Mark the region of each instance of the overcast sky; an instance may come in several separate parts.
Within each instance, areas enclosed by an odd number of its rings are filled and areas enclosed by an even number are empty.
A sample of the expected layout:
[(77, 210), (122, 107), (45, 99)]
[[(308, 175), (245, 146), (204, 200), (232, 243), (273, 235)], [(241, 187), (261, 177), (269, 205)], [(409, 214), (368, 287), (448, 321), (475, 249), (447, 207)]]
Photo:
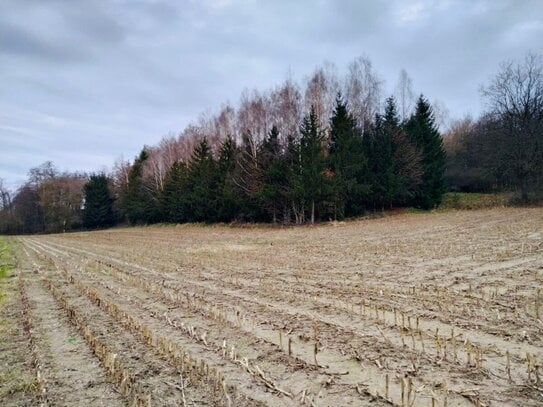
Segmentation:
[(342, 73), (348, 63), (357, 56), (368, 56), (383, 79), (388, 93), (392, 92), (400, 69), (405, 68), (413, 80), (415, 90), (444, 103), (453, 117), (480, 113), (482, 106), (478, 88), (496, 71), (501, 60), (522, 58), (527, 51), (543, 53), (543, 0), (434, 1), (294, 0), (243, 1), (239, 0), (80, 0), (0, 0), (0, 175), (12, 188), (24, 181), (28, 169), (50, 159), (62, 170), (97, 170), (111, 166), (120, 155), (131, 160), (144, 144), (153, 144), (170, 132), (177, 133), (204, 111), (215, 110), (225, 101), (236, 103), (243, 88), (266, 89), (284, 80), (288, 74), (300, 82), (325, 60), (333, 62)]

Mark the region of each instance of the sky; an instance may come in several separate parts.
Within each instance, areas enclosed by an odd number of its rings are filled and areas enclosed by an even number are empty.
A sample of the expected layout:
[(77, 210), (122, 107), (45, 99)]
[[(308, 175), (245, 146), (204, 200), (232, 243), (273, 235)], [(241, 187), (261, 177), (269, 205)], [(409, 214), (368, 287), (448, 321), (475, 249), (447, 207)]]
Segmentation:
[(12, 189), (23, 183), (29, 169), (51, 159), (60, 170), (96, 171), (111, 168), (117, 158), (132, 159), (143, 146), (156, 144), (163, 136), (178, 133), (202, 112), (215, 111), (226, 101), (236, 104), (243, 89), (267, 90), (290, 76), (300, 82), (326, 61), (332, 62), (344, 73), (348, 63), (359, 56), (368, 56), (385, 84), (386, 92), (392, 93), (401, 69), (405, 69), (413, 81), (414, 90), (443, 103), (453, 119), (470, 114), (476, 117), (485, 108), (478, 89), (497, 72), (503, 60), (521, 60), (527, 52), (543, 53), (543, 0), (270, 0), (266, 1), (248, 0), (0, 0), (0, 177)]

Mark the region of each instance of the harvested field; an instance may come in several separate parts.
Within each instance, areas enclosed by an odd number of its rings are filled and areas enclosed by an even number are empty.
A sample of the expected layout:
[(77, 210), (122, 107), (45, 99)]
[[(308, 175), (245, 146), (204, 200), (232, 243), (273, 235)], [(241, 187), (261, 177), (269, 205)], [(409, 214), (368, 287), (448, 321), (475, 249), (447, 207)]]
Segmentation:
[[(543, 208), (495, 209), (422, 214), (404, 214), (377, 219), (290, 228), (179, 225), (116, 229), (97, 232), (15, 238), (11, 240), (16, 259), (10, 300), (20, 319), (21, 331), (4, 345), (14, 349), (26, 348), (13, 355), (26, 377), (39, 373), (39, 380), (15, 394), (0, 394), (1, 405), (32, 405), (145, 406), (352, 406), (381, 405), (410, 406), (539, 406), (543, 404), (543, 294)], [(27, 364), (20, 362), (21, 354), (26, 354)]]

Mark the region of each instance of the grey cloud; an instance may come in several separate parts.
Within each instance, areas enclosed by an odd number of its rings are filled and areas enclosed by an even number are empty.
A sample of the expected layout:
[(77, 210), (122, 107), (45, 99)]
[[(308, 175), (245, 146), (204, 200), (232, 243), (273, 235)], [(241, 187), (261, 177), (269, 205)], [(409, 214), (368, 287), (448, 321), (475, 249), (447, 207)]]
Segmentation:
[(301, 80), (325, 60), (333, 61), (342, 73), (351, 59), (361, 55), (370, 56), (376, 70), (386, 81), (387, 93), (392, 93), (400, 68), (405, 68), (413, 79), (415, 89), (433, 99), (441, 99), (456, 118), (469, 111), (477, 115), (481, 108), (478, 86), (496, 71), (501, 60), (520, 57), (527, 51), (542, 52), (543, 3), (538, 0), (457, 0), (381, 0), (369, 1), (347, 0), (264, 1), (228, 0), (87, 0), (83, 1), (43, 0), (4, 0), (0, 17), (0, 178), (23, 179), (28, 169), (47, 159), (53, 160), (59, 168), (93, 170), (112, 165), (117, 156), (133, 157), (143, 145), (156, 143), (165, 134), (179, 131), (203, 111), (216, 110), (227, 100), (236, 102), (244, 88), (267, 89), (284, 79), (289, 71), (295, 80)]
[(48, 42), (36, 35), (21, 28), (11, 24), (4, 22), (0, 24), (0, 54), (7, 54), (27, 56), (47, 59), (51, 61), (59, 62), (77, 60), (84, 58), (83, 50)]

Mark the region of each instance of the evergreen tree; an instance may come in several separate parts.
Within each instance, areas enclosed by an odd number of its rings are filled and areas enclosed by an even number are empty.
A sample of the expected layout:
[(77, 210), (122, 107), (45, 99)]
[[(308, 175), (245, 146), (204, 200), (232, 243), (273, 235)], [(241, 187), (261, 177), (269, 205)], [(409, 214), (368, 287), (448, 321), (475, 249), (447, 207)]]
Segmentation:
[(265, 219), (266, 215), (261, 206), (261, 195), (264, 179), (263, 168), (259, 160), (259, 154), (260, 146), (258, 146), (253, 136), (249, 133), (242, 134), (242, 143), (237, 156), (234, 178), (237, 193), (240, 198), (240, 218), (252, 221)]
[(217, 195), (219, 200), (217, 207), (218, 212), (217, 216), (219, 221), (230, 221), (234, 219), (239, 211), (240, 203), (237, 195), (234, 181), (234, 177), (236, 166), (236, 158), (237, 150), (235, 142), (229, 134), (221, 145), (217, 164), (218, 178), (218, 188)]
[(409, 136), (418, 148), (421, 155), (422, 177), (422, 182), (413, 199), (413, 204), (418, 207), (429, 209), (438, 206), (441, 202), (442, 196), (445, 191), (444, 173), (446, 161), (446, 154), (443, 147), (441, 136), (435, 124), (434, 118), (431, 107), (428, 101), (421, 95), (418, 99), (415, 112), (406, 124), (406, 130)]
[(367, 196), (370, 188), (366, 181), (367, 173), (367, 160), (365, 156), (361, 132), (354, 117), (348, 112), (346, 104), (342, 100), (340, 95), (338, 95), (334, 112), (331, 121), (331, 126), (329, 146), (329, 163), (332, 174), (332, 192), (334, 204), (334, 218), (340, 218), (358, 215), (363, 212)]
[(304, 190), (302, 170), (300, 149), (301, 151), (300, 140), (289, 134), (287, 141), (287, 145), (284, 159), (285, 163), (286, 179), (285, 202), (284, 217), (285, 221), (290, 219), (293, 214), (295, 224), (301, 224), (305, 222), (304, 198)]
[(188, 218), (192, 221), (202, 221), (209, 222), (216, 221), (218, 212), (217, 203), (217, 182), (216, 163), (213, 157), (206, 138), (204, 138), (197, 146), (192, 155), (188, 168), (188, 188), (189, 192), (188, 199)]
[(379, 184), (378, 179), (379, 174), (378, 169), (379, 160), (377, 158), (377, 149), (376, 145), (377, 135), (381, 133), (382, 129), (382, 122), (381, 115), (376, 114), (374, 120), (364, 125), (363, 142), (364, 155), (368, 158), (367, 169), (367, 174), (366, 179), (370, 187), (369, 201), (374, 211), (376, 210), (381, 185)]
[(263, 173), (263, 186), (260, 192), (260, 199), (262, 207), (269, 213), (273, 222), (277, 222), (280, 211), (285, 212), (285, 201), (287, 185), (287, 168), (285, 158), (282, 153), (279, 138), (279, 133), (277, 127), (273, 126), (268, 136), (261, 145), (259, 157)]
[(382, 207), (387, 206), (391, 207), (393, 203), (395, 196), (397, 180), (395, 170), (395, 152), (394, 137), (400, 130), (400, 120), (397, 111), (395, 101), (393, 97), (389, 97), (386, 101), (385, 110), (382, 122), (382, 130), (378, 142), (379, 158), (381, 161), (380, 167), (381, 173), (380, 181), (382, 194), (380, 203)]
[(161, 193), (160, 200), (161, 211), (162, 217), (165, 221), (178, 223), (183, 222), (188, 220), (188, 174), (187, 165), (182, 161), (178, 161), (173, 164), (168, 173), (165, 180), (163, 189)]
[(304, 117), (302, 125), (300, 129), (301, 136), (300, 141), (300, 157), (302, 177), (302, 184), (304, 193), (305, 203), (310, 214), (310, 220), (312, 224), (316, 221), (316, 207), (325, 196), (326, 187), (325, 184), (327, 180), (325, 175), (326, 163), (323, 146), (324, 142), (324, 135), (319, 124), (319, 119), (313, 106), (312, 106), (309, 116)]
[(394, 99), (390, 97), (386, 101), (384, 116), (377, 115), (369, 130), (364, 137), (364, 149), (367, 153), (369, 158), (369, 178), (371, 178), (372, 191), (371, 198), (374, 210), (378, 207), (382, 209), (396, 205), (404, 205), (408, 203), (420, 183), (421, 176), (420, 161), (420, 155), (417, 149), (401, 126)]
[(84, 187), (85, 205), (83, 215), (83, 222), (85, 227), (91, 229), (112, 226), (115, 222), (115, 218), (113, 210), (113, 200), (109, 188), (109, 180), (105, 174), (100, 174), (96, 175), (92, 175)]
[(147, 223), (156, 221), (158, 216), (158, 206), (155, 198), (145, 184), (143, 179), (142, 170), (143, 164), (148, 158), (147, 150), (143, 149), (131, 168), (128, 177), (128, 183), (127, 188), (122, 197), (122, 202), (121, 206), (124, 213), (130, 223), (134, 224)]

